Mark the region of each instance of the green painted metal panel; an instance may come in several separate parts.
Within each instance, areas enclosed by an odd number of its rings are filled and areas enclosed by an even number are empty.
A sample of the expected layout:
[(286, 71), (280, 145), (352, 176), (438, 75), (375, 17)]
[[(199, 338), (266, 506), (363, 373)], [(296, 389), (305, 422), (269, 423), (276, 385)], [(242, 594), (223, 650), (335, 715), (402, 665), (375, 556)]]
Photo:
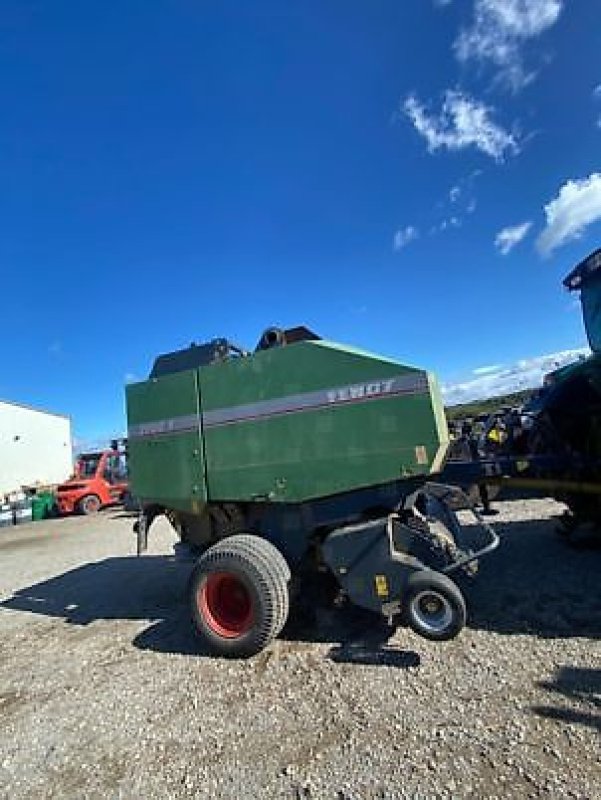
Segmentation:
[(187, 371), (128, 386), (126, 390), (129, 436), (128, 450), (132, 493), (143, 501), (160, 503), (167, 507), (187, 511), (199, 511), (206, 498), (206, 487), (203, 444), (199, 408), (198, 375), (196, 371)]
[(321, 341), (298, 343), (128, 386), (127, 398), (133, 492), (144, 501), (160, 503), (170, 508), (198, 511), (206, 500), (297, 502), (417, 475), (427, 475), (439, 468), (449, 440), (440, 396), (434, 376), (389, 359)]
[(291, 395), (337, 385), (340, 380), (350, 382), (392, 377), (399, 374), (420, 371), (390, 359), (322, 340), (313, 342), (305, 342), (258, 352), (249, 357), (235, 359), (201, 368), (201, 377), (203, 392), (203, 411), (234, 406), (271, 398)]
[[(417, 474), (428, 474), (437, 468), (449, 439), (436, 382), (424, 372), (388, 359), (324, 342), (305, 342), (202, 368), (200, 372), (209, 500), (254, 500), (268, 498), (277, 502), (295, 502), (395, 480)], [(414, 391), (387, 397), (393, 378), (417, 387)], [(287, 397), (289, 407), (301, 406), (303, 410), (285, 411)], [(361, 399), (361, 391), (369, 395)]]
[(190, 370), (138, 383), (131, 384), (126, 387), (126, 395), (128, 418), (128, 425), (145, 423), (168, 418), (174, 418), (191, 414), (197, 414), (199, 409), (197, 378), (195, 371)]

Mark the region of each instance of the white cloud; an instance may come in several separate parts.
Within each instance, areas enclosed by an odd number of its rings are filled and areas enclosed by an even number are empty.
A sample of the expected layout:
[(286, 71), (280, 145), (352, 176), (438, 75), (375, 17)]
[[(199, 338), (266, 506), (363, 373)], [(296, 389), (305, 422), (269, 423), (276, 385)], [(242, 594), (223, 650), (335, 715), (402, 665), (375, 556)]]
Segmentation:
[(532, 222), (528, 221), (523, 223), (507, 227), (498, 232), (495, 238), (495, 245), (502, 255), (506, 255), (518, 244), (526, 237), (532, 226)]
[(409, 225), (404, 228), (397, 230), (394, 236), (393, 243), (393, 248), (395, 251), (399, 251), (419, 237), (419, 231), (413, 225)]
[(473, 374), (477, 376), (488, 375), (493, 373), (497, 373), (503, 369), (502, 365), (489, 365), (485, 366), (479, 367), (473, 370)]
[(447, 383), (441, 388), (446, 405), (453, 405), (508, 394), (521, 390), (541, 387), (545, 374), (589, 355), (591, 351), (587, 348), (578, 348), (521, 360), (509, 367), (483, 367), (472, 371), (477, 377), (460, 382)]
[(431, 226), (428, 234), (435, 235), (448, 229), (461, 227), (468, 216), (474, 213), (477, 207), (477, 202), (473, 194), (475, 179), (482, 173), (479, 169), (463, 177), (449, 188), (447, 199), (436, 204), (436, 209), (443, 212), (445, 216), (438, 222)]
[(443, 219), (438, 228), (439, 231), (443, 231), (449, 228), (456, 228), (461, 227), (462, 222), (460, 218), (456, 216), (451, 216), (451, 217)]
[(429, 235), (435, 235), (454, 228), (460, 228), (464, 222), (460, 217), (454, 216), (443, 218), (439, 223), (433, 224), (429, 230)]
[(443, 148), (454, 151), (470, 147), (475, 147), (497, 161), (502, 161), (506, 154), (514, 154), (519, 152), (518, 143), (514, 135), (495, 123), (491, 118), (492, 108), (456, 90), (446, 90), (441, 111), (438, 115), (430, 113), (414, 95), (408, 95), (402, 108), (417, 130), (426, 140), (430, 152)]
[(497, 69), (499, 78), (515, 91), (530, 83), (535, 74), (525, 68), (522, 50), (526, 41), (538, 36), (555, 24), (563, 8), (563, 0), (474, 0), (474, 18), (470, 27), (461, 31), (454, 45), (457, 58), (464, 62), (471, 59), (485, 63), (490, 63)]
[(548, 255), (554, 250), (571, 240), (579, 238), (587, 227), (597, 221), (601, 220), (601, 173), (592, 173), (589, 177), (577, 180), (569, 180), (560, 188), (557, 196), (545, 205), (546, 226), (537, 239), (537, 245), (540, 252), (544, 255)]

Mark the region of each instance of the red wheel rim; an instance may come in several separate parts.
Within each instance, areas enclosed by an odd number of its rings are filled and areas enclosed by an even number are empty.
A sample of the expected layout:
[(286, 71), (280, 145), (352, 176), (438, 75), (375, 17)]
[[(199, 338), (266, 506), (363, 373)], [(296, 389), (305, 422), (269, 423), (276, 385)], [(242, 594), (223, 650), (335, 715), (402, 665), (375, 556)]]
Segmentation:
[(235, 574), (224, 572), (207, 574), (197, 594), (200, 611), (205, 621), (213, 631), (224, 638), (232, 639), (241, 636), (251, 628), (253, 621), (253, 610), (251, 597), (246, 586)]

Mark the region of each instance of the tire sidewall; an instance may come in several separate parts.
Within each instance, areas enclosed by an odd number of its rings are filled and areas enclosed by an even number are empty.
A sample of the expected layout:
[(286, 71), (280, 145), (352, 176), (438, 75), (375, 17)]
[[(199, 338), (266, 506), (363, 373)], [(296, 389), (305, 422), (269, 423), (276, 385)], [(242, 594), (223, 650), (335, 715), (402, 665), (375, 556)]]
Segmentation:
[[(211, 650), (226, 657), (236, 657), (254, 654), (264, 646), (265, 631), (269, 629), (269, 610), (264, 597), (259, 589), (260, 577), (251, 564), (237, 558), (223, 557), (217, 563), (209, 565), (198, 563), (191, 575), (189, 585), (191, 612), (197, 636), (206, 642)], [(210, 625), (201, 611), (198, 597), (209, 576), (221, 572), (228, 572), (235, 576), (244, 586), (249, 595), (252, 606), (253, 624), (247, 631), (231, 639), (220, 635)]]
[[(78, 504), (80, 512), (81, 513), (86, 516), (92, 516), (98, 513), (100, 509), (101, 505), (100, 500), (96, 495), (91, 494), (87, 495), (80, 500)], [(94, 500), (96, 504), (95, 508), (91, 510), (86, 510), (86, 503), (91, 500)]]
[[(414, 575), (404, 601), (405, 607), (405, 621), (413, 631), (423, 638), (433, 641), (447, 641), (456, 637), (466, 624), (466, 607), (460, 590), (448, 577), (438, 574), (425, 571)], [(420, 621), (414, 614), (414, 600), (417, 595), (428, 591), (444, 596), (452, 611), (452, 619), (448, 626), (440, 631), (433, 630), (423, 627)]]

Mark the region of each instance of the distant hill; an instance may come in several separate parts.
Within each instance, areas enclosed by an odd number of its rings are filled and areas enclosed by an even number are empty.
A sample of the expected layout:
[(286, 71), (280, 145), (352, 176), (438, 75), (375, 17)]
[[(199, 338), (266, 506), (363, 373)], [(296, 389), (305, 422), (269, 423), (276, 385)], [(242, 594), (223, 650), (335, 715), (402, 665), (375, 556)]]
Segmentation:
[(474, 402), (446, 407), (446, 415), (449, 420), (458, 420), (470, 417), (472, 418), (482, 413), (491, 413), (503, 406), (518, 406), (523, 405), (532, 395), (535, 389), (529, 389), (476, 401)]

